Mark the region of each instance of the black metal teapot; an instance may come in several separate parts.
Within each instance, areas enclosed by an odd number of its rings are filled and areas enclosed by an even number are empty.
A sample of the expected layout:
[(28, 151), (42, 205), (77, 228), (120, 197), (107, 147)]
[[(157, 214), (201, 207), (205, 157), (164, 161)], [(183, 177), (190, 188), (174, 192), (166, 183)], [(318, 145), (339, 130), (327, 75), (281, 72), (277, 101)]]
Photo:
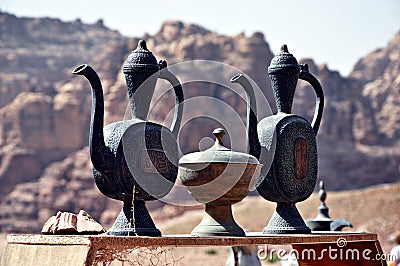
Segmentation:
[[(262, 119), (257, 126), (257, 133), (250, 138), (251, 154), (257, 158), (264, 166), (261, 171), (261, 183), (256, 187), (260, 195), (270, 201), (277, 202), (277, 207), (268, 225), (264, 229), (264, 233), (308, 233), (312, 232), (305, 224), (298, 211), (295, 204), (308, 198), (313, 191), (316, 184), (318, 166), (316, 136), (321, 121), (324, 103), (324, 98), (321, 85), (313, 75), (309, 73), (307, 65), (300, 65), (294, 56), (289, 53), (286, 44), (281, 49), (280, 53), (273, 58), (268, 70), (278, 111), (277, 114)], [(292, 104), (298, 79), (304, 80), (311, 84), (316, 94), (316, 108), (313, 120), (311, 124), (304, 118), (291, 113)], [(244, 78), (239, 83), (244, 87), (251, 86), (250, 82)]]
[[(158, 199), (164, 196), (172, 189), (177, 176), (179, 155), (178, 154), (177, 137), (181, 122), (184, 98), (182, 88), (177, 78), (167, 70), (165, 61), (157, 62), (155, 56), (147, 49), (145, 40), (140, 40), (137, 49), (130, 54), (122, 68), (125, 75), (132, 114), (132, 119), (112, 123), (104, 127), (104, 103), (102, 86), (99, 78), (95, 71), (88, 65), (81, 65), (74, 70), (72, 74), (83, 75), (88, 79), (92, 88), (92, 107), (89, 144), (95, 182), (100, 191), (107, 196), (114, 199), (123, 201), (123, 207), (112, 228), (108, 230), (108, 234), (117, 235), (137, 235), (160, 236), (161, 232), (156, 227), (145, 206), (145, 201)], [(156, 83), (158, 78), (167, 80), (172, 84), (176, 97), (173, 122), (170, 130), (163, 126), (146, 120)]]
[(345, 219), (332, 219), (329, 215), (329, 209), (325, 203), (327, 196), (325, 189), (324, 181), (322, 179), (319, 184), (320, 188), (318, 195), (321, 202), (320, 206), (318, 208), (318, 214), (314, 219), (310, 219), (306, 221), (306, 225), (313, 231), (340, 231), (346, 227), (354, 227), (349, 220)]

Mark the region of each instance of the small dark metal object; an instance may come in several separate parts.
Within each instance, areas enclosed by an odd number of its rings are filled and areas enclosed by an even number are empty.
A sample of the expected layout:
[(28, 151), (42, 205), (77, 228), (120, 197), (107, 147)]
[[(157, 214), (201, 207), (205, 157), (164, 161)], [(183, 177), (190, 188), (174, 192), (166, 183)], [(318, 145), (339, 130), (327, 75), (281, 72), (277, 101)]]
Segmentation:
[[(324, 102), (322, 87), (314, 76), (308, 72), (308, 65), (299, 65), (295, 57), (287, 51), (287, 45), (283, 45), (280, 53), (273, 58), (268, 70), (278, 110), (278, 114), (262, 119), (257, 126), (257, 136), (250, 139), (252, 149), (250, 153), (259, 159), (264, 166), (261, 171), (261, 181), (257, 189), (261, 196), (268, 200), (277, 202), (276, 210), (263, 233), (308, 233), (312, 232), (305, 224), (297, 209), (295, 204), (308, 198), (312, 193), (316, 183), (317, 175), (317, 151), (316, 136), (321, 120)], [(316, 108), (313, 120), (311, 124), (305, 119), (299, 116), (291, 114), (291, 110), (297, 82), (299, 78), (309, 82), (316, 92)], [(251, 86), (249, 82), (242, 80), (240, 84), (244, 87)], [(269, 168), (271, 160), (273, 164)]]
[(326, 193), (323, 181), (321, 179), (320, 184), (319, 198), (322, 204), (318, 208), (318, 214), (316, 218), (306, 221), (307, 226), (311, 228), (311, 230), (316, 231), (341, 231), (345, 227), (353, 227), (349, 220), (343, 219), (338, 219), (334, 220), (330, 218), (329, 213), (329, 208), (326, 206), (325, 201), (327, 197), (327, 193)]
[(182, 157), (179, 162), (178, 178), (187, 188), (190, 193), (197, 201), (206, 205), (204, 215), (202, 221), (192, 230), (192, 235), (203, 236), (245, 236), (245, 232), (235, 221), (232, 214), (231, 205), (241, 201), (248, 193), (250, 187), (254, 186), (258, 179), (261, 167), (256, 158), (248, 154), (235, 152), (223, 146), (222, 139), (225, 133), (223, 129), (220, 128), (212, 131), (216, 138), (215, 144), (209, 149), (205, 151), (188, 154)]
[[(111, 198), (123, 201), (124, 205), (113, 226), (107, 233), (113, 235), (135, 235), (160, 236), (161, 232), (156, 227), (145, 206), (145, 201), (158, 199), (166, 195), (172, 188), (177, 176), (178, 150), (176, 139), (180, 127), (183, 107), (183, 92), (178, 80), (172, 73), (167, 70), (165, 61), (157, 62), (155, 56), (147, 49), (145, 40), (140, 40), (137, 49), (130, 54), (123, 67), (127, 85), (132, 115), (132, 119), (113, 123), (103, 127), (104, 113), (104, 103), (102, 86), (99, 78), (95, 71), (88, 65), (81, 65), (74, 70), (73, 74), (84, 75), (90, 82), (92, 89), (92, 109), (89, 144), (95, 182), (100, 191), (105, 195)], [(176, 96), (174, 115), (171, 130), (161, 125), (146, 121), (152, 97), (158, 77), (167, 80), (173, 85)]]

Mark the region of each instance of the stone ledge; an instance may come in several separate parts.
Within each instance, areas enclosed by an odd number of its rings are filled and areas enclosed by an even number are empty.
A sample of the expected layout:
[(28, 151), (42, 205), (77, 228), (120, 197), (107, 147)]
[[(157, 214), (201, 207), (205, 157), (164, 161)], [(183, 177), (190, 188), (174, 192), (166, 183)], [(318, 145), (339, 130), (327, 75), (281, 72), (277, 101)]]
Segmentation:
[(200, 237), (188, 235), (165, 235), (161, 237), (130, 236), (126, 237), (120, 236), (96, 235), (89, 235), (85, 236), (79, 235), (32, 235), (34, 234), (10, 235), (7, 236), (7, 244), (64, 245), (108, 245), (137, 247), (162, 246), (230, 246), (261, 245), (265, 244), (276, 245), (298, 244), (309, 243), (335, 243), (339, 238), (343, 238), (348, 242), (373, 241), (377, 241), (377, 234), (372, 233), (336, 232), (315, 232), (311, 234), (270, 235), (259, 232), (249, 232), (246, 237)]

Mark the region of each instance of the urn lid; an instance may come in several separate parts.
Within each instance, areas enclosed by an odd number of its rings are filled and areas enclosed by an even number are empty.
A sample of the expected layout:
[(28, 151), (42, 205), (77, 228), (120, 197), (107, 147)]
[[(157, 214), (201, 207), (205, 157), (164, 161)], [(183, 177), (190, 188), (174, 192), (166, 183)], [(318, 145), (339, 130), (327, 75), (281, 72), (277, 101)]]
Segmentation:
[(290, 69), (291, 71), (295, 70), (300, 71), (300, 66), (298, 62), (294, 56), (288, 52), (288, 50), (287, 45), (283, 45), (280, 52), (272, 59), (269, 67), (268, 68), (268, 73), (271, 73), (279, 70)]
[(159, 66), (155, 57), (152, 52), (147, 49), (146, 41), (144, 40), (139, 40), (137, 48), (133, 51), (131, 53), (128, 57), (124, 65), (123, 66), (123, 73), (129, 73), (138, 71), (142, 72), (151, 71), (149, 72), (154, 72), (158, 71), (160, 67)]
[(249, 154), (238, 152), (233, 151), (223, 146), (222, 138), (225, 134), (225, 130), (221, 128), (216, 128), (213, 132), (216, 138), (214, 145), (210, 148), (204, 151), (200, 152), (196, 152), (188, 154), (182, 157), (179, 162), (180, 165), (189, 164), (206, 164), (210, 163), (243, 164), (259, 164), (257, 158)]

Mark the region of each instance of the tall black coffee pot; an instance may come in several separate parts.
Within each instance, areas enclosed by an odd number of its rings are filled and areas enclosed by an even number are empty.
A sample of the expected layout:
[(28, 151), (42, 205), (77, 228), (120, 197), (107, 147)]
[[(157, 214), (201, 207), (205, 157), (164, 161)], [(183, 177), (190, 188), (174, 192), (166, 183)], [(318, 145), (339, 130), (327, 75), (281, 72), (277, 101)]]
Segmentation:
[[(317, 79), (309, 73), (307, 65), (300, 65), (294, 56), (289, 53), (286, 44), (281, 49), (280, 53), (273, 58), (267, 72), (271, 80), (274, 96), (278, 110), (277, 114), (262, 119), (257, 126), (257, 137), (250, 137), (250, 154), (258, 158), (263, 167), (261, 171), (261, 181), (257, 188), (260, 195), (270, 201), (277, 202), (277, 207), (268, 224), (264, 229), (264, 233), (310, 233), (311, 231), (304, 222), (297, 209), (295, 204), (308, 198), (313, 191), (316, 184), (318, 163), (316, 136), (321, 122), (324, 100), (322, 88)], [(291, 113), (292, 104), (298, 79), (304, 80), (311, 84), (316, 94), (316, 110), (311, 124), (304, 118)], [(249, 82), (243, 80), (240, 84), (245, 87), (251, 86)]]
[[(132, 119), (116, 122), (103, 127), (104, 113), (104, 105), (103, 92), (100, 80), (95, 71), (89, 65), (81, 65), (74, 70), (73, 74), (84, 75), (90, 82), (92, 89), (92, 108), (89, 145), (95, 183), (101, 192), (111, 198), (123, 201), (123, 207), (112, 228), (108, 230), (108, 234), (117, 235), (137, 235), (160, 236), (160, 232), (156, 227), (145, 206), (145, 201), (158, 199), (166, 195), (172, 188), (177, 176), (178, 156), (177, 135), (180, 127), (184, 100), (182, 88), (177, 78), (167, 70), (165, 61), (157, 62), (153, 54), (147, 49), (145, 40), (140, 40), (136, 50), (131, 53), (123, 66), (123, 70), (128, 88)], [(173, 122), (170, 130), (163, 126), (146, 120), (156, 83), (158, 78), (166, 79), (173, 85), (176, 96)]]

